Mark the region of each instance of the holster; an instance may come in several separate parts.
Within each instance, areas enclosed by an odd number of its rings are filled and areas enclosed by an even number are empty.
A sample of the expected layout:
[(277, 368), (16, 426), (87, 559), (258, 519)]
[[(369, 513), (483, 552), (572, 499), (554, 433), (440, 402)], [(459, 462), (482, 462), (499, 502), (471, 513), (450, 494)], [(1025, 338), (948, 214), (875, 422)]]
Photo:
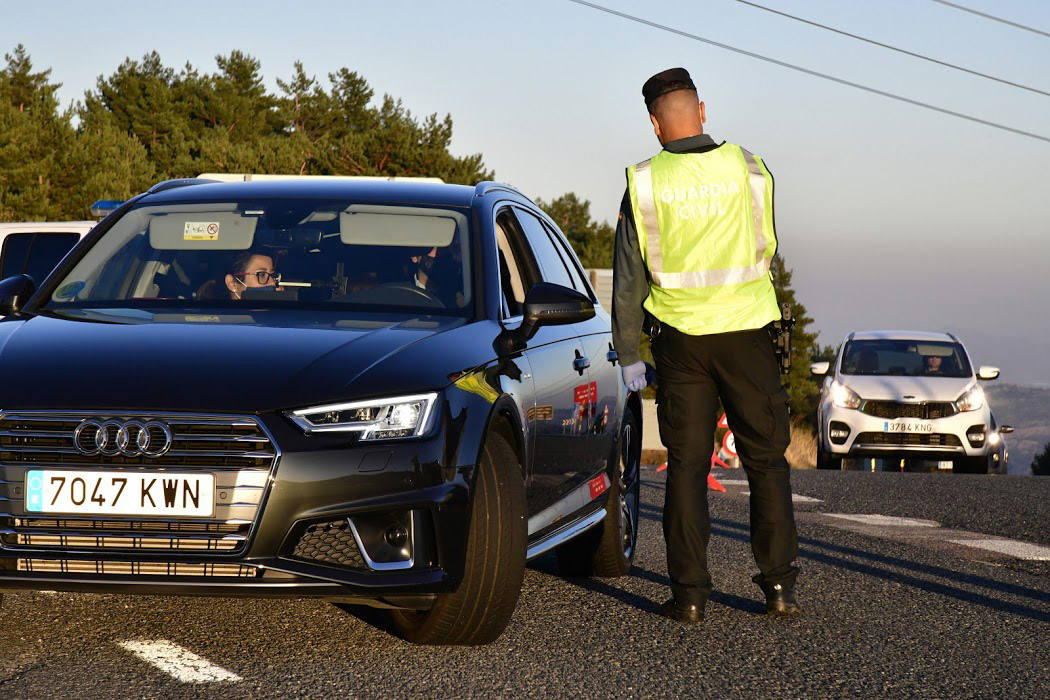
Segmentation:
[(792, 366), (792, 331), (796, 322), (790, 304), (785, 303), (781, 305), (782, 319), (772, 322), (765, 327), (769, 333), (780, 368), (781, 373), (785, 375), (789, 374)]

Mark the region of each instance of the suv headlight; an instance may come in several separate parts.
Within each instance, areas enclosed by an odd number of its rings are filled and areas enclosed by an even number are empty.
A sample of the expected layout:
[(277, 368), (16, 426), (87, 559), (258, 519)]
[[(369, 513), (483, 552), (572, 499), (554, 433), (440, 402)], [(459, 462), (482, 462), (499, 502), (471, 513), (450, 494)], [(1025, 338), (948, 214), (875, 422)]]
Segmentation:
[(975, 384), (961, 395), (955, 402), (957, 409), (961, 412), (973, 411), (981, 408), (984, 404), (984, 393), (980, 385)]
[(375, 440), (417, 437), (425, 431), (438, 393), (424, 394), (319, 406), (287, 412), (287, 416), (306, 433), (338, 432), (359, 432), (361, 440)]
[(858, 394), (848, 387), (836, 380), (831, 383), (830, 392), (834, 405), (844, 408), (855, 409), (860, 406), (861, 400)]

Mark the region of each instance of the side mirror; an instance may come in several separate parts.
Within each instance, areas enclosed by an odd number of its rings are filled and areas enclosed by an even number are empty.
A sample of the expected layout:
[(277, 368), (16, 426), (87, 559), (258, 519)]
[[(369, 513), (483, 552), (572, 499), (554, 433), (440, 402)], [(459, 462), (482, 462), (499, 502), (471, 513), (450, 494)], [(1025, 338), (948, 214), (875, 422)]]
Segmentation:
[(1003, 425), (998, 428), (998, 432), (1002, 434), (1008, 434), (1014, 432), (1014, 428), (1009, 425)]
[(831, 363), (827, 361), (813, 362), (810, 364), (810, 374), (815, 377), (823, 377), (829, 372)]
[(504, 331), (496, 341), (504, 351), (510, 351), (524, 346), (526, 342), (534, 336), (539, 327), (546, 325), (562, 325), (586, 321), (595, 316), (594, 304), (589, 297), (577, 291), (560, 285), (545, 282), (536, 284), (527, 292), (523, 306), (523, 318), (520, 328)]
[(989, 381), (997, 379), (1000, 374), (1000, 369), (992, 366), (982, 366), (978, 368), (977, 375), (977, 379)]
[(0, 280), (0, 316), (10, 315), (20, 310), (25, 303), (36, 290), (36, 284), (30, 275), (21, 274)]

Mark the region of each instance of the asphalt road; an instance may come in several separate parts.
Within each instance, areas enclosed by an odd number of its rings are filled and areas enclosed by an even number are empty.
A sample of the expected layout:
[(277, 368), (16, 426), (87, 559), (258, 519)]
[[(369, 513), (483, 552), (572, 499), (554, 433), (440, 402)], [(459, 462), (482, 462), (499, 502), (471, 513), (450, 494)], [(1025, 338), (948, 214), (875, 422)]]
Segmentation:
[[(348, 611), (317, 601), (230, 600), (32, 593), (5, 594), (0, 631), (0, 697), (404, 697), (408, 696), (729, 697), (1043, 697), (1050, 685), (1050, 561), (1028, 561), (961, 543), (994, 536), (1049, 546), (1050, 479), (918, 474), (795, 472), (795, 493), (811, 499), (797, 503), (801, 545), (799, 593), (806, 614), (799, 620), (769, 620), (763, 616), (748, 545), (746, 484), (727, 483), (728, 493), (711, 495), (714, 534), (709, 552), (716, 588), (703, 626), (687, 627), (658, 617), (656, 608), (668, 595), (659, 519), (664, 475), (646, 470), (638, 557), (632, 575), (616, 580), (576, 580), (559, 577), (553, 556), (532, 563), (511, 626), (495, 644), (478, 648), (428, 648), (409, 645), (388, 634), (381, 614)], [(176, 644), (241, 680), (184, 683), (139, 658), (121, 644), (151, 642)], [(879, 514), (934, 522), (841, 519), (828, 514)], [(741, 480), (740, 472), (718, 472), (725, 482)]]

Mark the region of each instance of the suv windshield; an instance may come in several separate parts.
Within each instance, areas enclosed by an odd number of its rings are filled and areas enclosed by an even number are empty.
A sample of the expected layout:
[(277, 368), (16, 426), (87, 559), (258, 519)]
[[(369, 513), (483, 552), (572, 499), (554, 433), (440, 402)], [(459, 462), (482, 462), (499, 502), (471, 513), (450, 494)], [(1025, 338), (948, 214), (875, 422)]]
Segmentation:
[(413, 313), (468, 315), (471, 304), (469, 229), (466, 211), (420, 206), (397, 206), (311, 200), (269, 200), (141, 206), (129, 211), (106, 232), (55, 288), (47, 308), (148, 308), (152, 307), (284, 309), (295, 308), (330, 309), (346, 308)]
[(896, 376), (932, 376), (962, 378), (970, 377), (972, 372), (964, 350), (958, 343), (948, 342), (904, 340), (856, 340), (846, 343), (840, 371), (844, 374), (853, 375)]

